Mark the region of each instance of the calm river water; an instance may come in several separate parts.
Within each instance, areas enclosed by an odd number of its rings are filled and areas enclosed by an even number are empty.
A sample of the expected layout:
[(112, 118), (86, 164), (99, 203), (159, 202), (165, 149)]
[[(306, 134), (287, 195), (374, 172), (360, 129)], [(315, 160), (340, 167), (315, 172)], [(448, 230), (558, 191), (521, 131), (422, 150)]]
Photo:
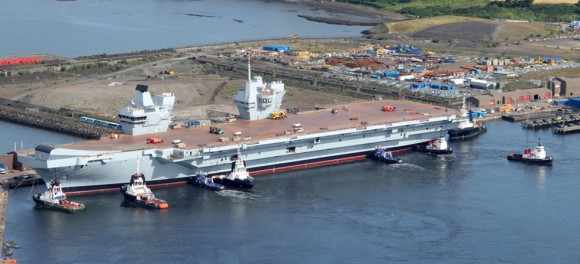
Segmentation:
[(200, 45), (238, 41), (275, 38), (282, 38), (292, 34), (298, 34), (303, 37), (347, 37), (360, 36), (360, 32), (370, 27), (333, 25), (308, 21), (297, 16), (299, 14), (324, 17), (329, 16), (328, 12), (293, 4), (276, 1), (254, 0), (86, 0), (67, 1), (47, 0), (20, 0), (18, 1), (3, 1), (0, 10), (0, 25), (3, 25), (0, 40), (0, 57), (36, 53), (44, 53), (71, 57), (94, 54), (128, 52), (141, 50)]
[[(328, 263), (575, 263), (580, 260), (580, 225), (576, 224), (580, 216), (580, 203), (578, 165), (579, 135), (557, 136), (547, 130), (529, 131), (521, 129), (519, 125), (502, 121), (488, 122), (489, 132), (471, 141), (450, 143), (456, 153), (446, 157), (434, 157), (415, 152), (400, 154), (405, 163), (396, 165), (380, 164), (371, 160), (256, 177), (256, 187), (249, 192), (227, 190), (222, 192), (213, 192), (187, 185), (155, 189), (156, 195), (170, 202), (170, 208), (162, 212), (121, 206), (123, 198), (118, 192), (71, 198), (88, 206), (86, 212), (71, 214), (35, 209), (30, 195), (45, 190), (38, 187), (17, 189), (11, 192), (4, 240), (14, 240), (23, 247), (13, 253), (20, 263)], [(507, 153), (535, 146), (539, 137), (555, 160), (553, 167), (541, 167), (506, 161)]]
[[(435, 157), (413, 152), (402, 154), (403, 164), (387, 165), (368, 160), (346, 164), (259, 176), (252, 192), (233, 191), (213, 192), (186, 185), (154, 190), (158, 196), (170, 202), (170, 208), (161, 212), (121, 206), (123, 196), (118, 192), (70, 198), (86, 204), (87, 212), (71, 214), (35, 209), (30, 195), (44, 191), (44, 187), (19, 188), (11, 192), (4, 239), (18, 242), (23, 247), (14, 251), (14, 257), (21, 263), (522, 263), (576, 263), (580, 261), (580, 209), (580, 178), (577, 152), (580, 148), (580, 135), (557, 136), (548, 131), (525, 131), (517, 124), (496, 121), (488, 123), (489, 132), (471, 141), (450, 143), (456, 153), (447, 157)], [(24, 0), (20, 1), (3, 1), (0, 11), (0, 22), (3, 26), (0, 41), (0, 56), (40, 53), (68, 56), (109, 53), (255, 39), (283, 37), (290, 33), (309, 37), (358, 36), (366, 27), (337, 26), (305, 21), (296, 14), (326, 16), (325, 12), (290, 4), (252, 0), (142, 0), (84, 0), (70, 1)], [(0, 150), (5, 153), (16, 147), (32, 148), (39, 144), (57, 144), (75, 141), (80, 139), (7, 123), (0, 121)], [(539, 137), (555, 160), (553, 167), (530, 166), (506, 161), (506, 153), (534, 147)]]

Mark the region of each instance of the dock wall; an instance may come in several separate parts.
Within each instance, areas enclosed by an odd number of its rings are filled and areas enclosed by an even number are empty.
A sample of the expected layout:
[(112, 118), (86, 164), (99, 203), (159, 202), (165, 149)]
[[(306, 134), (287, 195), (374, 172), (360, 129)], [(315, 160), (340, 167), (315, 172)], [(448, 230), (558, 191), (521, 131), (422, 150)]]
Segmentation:
[(2, 120), (14, 123), (38, 128), (89, 139), (97, 139), (101, 137), (101, 135), (107, 135), (118, 131), (112, 129), (84, 123), (79, 120), (56, 114), (39, 111), (33, 111), (5, 105), (0, 105), (0, 120)]

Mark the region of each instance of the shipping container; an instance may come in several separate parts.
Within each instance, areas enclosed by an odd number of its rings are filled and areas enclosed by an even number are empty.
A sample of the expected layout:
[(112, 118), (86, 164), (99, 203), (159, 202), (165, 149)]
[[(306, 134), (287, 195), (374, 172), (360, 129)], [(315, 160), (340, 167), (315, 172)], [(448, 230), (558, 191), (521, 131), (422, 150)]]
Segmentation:
[(407, 80), (411, 80), (415, 78), (413, 75), (402, 75), (404, 76), (400, 76), (397, 78), (401, 81)]
[(412, 85), (411, 83), (411, 88), (416, 89), (422, 89), (426, 88), (427, 84), (425, 83), (413, 83)]
[(394, 78), (399, 77), (400, 73), (397, 71), (390, 71), (392, 72), (387, 72), (384, 74), (386, 78), (387, 77), (392, 77)]
[(576, 109), (580, 109), (580, 98), (572, 98), (570, 99), (569, 99), (567, 104), (565, 104), (571, 107)]
[(438, 83), (433, 83), (429, 85), (431, 86), (430, 87), (434, 89), (441, 89), (442, 85)]
[(553, 103), (555, 105), (565, 105), (567, 104), (569, 100), (568, 99), (565, 99), (561, 100), (554, 100)]
[(441, 61), (444, 63), (455, 63), (455, 60), (452, 58), (446, 58)]

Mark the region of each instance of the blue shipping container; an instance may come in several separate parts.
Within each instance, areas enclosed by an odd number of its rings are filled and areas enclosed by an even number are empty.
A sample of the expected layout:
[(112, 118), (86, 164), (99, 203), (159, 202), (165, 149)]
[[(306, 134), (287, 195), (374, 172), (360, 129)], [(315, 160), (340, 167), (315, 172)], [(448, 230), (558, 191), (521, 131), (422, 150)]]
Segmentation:
[(387, 72), (384, 74), (386, 78), (387, 77), (399, 77), (399, 72), (397, 71), (390, 71), (392, 72)]
[(426, 87), (426, 83), (413, 83), (412, 85), (411, 83), (411, 88), (418, 89), (422, 89)]
[(439, 89), (444, 90), (455, 90), (455, 86), (449, 85), (441, 85), (441, 88)]
[(565, 105), (567, 104), (569, 100), (567, 99), (563, 100), (555, 100), (553, 101), (553, 105)]
[(433, 83), (434, 84), (430, 84), (430, 87), (434, 89), (441, 89), (442, 87), (442, 85), (441, 84)]
[(580, 98), (572, 98), (570, 99), (569, 99), (567, 104), (565, 104), (571, 107), (576, 109), (580, 109)]

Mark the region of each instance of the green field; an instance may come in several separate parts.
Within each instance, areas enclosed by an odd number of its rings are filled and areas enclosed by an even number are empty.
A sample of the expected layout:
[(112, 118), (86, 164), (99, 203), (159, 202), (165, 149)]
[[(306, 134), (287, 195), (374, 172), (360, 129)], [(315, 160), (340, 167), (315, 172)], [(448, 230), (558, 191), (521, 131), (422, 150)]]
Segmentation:
[(533, 4), (533, 0), (510, 0), (502, 1), (480, 0), (339, 0), (337, 1), (370, 6), (381, 9), (392, 11), (406, 15), (412, 18), (420, 18), (447, 15), (451, 15), (477, 17), (491, 19), (497, 18), (502, 19), (514, 19), (529, 20), (549, 22), (568, 22), (580, 16), (580, 1), (574, 4), (558, 3), (543, 3)]

